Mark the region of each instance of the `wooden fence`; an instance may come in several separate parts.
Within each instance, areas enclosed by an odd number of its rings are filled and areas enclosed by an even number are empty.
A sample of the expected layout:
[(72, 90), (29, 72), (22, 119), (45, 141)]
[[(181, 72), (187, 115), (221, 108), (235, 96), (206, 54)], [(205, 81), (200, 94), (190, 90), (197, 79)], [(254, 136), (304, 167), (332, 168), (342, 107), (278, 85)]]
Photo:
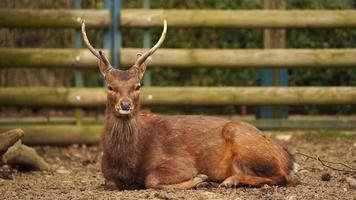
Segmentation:
[[(122, 9), (120, 26), (128, 28), (135, 27), (144, 28), (161, 27), (163, 19), (167, 19), (169, 27), (248, 28), (356, 28), (356, 11), (352, 10), (250, 10), (246, 11), (224, 10), (198, 10)], [(211, 49), (159, 49), (149, 64), (153, 67), (188, 68), (204, 67), (235, 68), (294, 68), (356, 68), (356, 49)], [(225, 105), (229, 104), (250, 105), (301, 105), (305, 104), (318, 105), (356, 104), (356, 86), (348, 87), (211, 87), (166, 87), (147, 87), (143, 89), (142, 102), (147, 105)], [(71, 10), (0, 9), (0, 27), (13, 28), (17, 27), (28, 28), (78, 28), (82, 19), (86, 20), (87, 26), (91, 28), (106, 29), (113, 25), (110, 10), (95, 10), (91, 9)], [(77, 107), (96, 106), (103, 106), (105, 102), (105, 90), (101, 88), (0, 88), (0, 104), (7, 106), (73, 106)], [(97, 60), (85, 49), (46, 49), (24, 48), (0, 48), (0, 68), (66, 68), (83, 69), (97, 67)], [(121, 48), (119, 53), (120, 66), (130, 66), (135, 59), (137, 52), (143, 52), (143, 49), (129, 48)], [(355, 125), (346, 124), (348, 128), (355, 128)], [(109, 49), (104, 50), (110, 55)]]
[[(356, 66), (356, 49), (268, 49), (264, 50), (250, 49), (243, 50), (239, 49), (169, 49), (159, 49), (150, 62), (150, 67), (171, 68), (219, 67), (224, 68), (279, 68), (283, 65), (283, 68), (348, 68)], [(0, 48), (0, 68), (21, 68), (25, 67), (36, 68), (50, 68), (54, 67), (59, 68), (97, 68), (97, 59), (87, 49), (64, 49), (6, 48)], [(130, 48), (122, 48), (120, 54), (121, 66), (126, 67), (131, 66), (136, 57), (137, 52), (144, 52), (146, 49)], [(110, 53), (107, 49), (105, 54), (110, 55)]]
[[(161, 27), (165, 18), (169, 23), (169, 27), (196, 27), (219, 28), (315, 28), (347, 28), (356, 27), (356, 12), (353, 10), (261, 10), (242, 10), (238, 11), (234, 10), (186, 10), (138, 9), (122, 9), (120, 25), (123, 27)], [(111, 24), (111, 15), (110, 11), (106, 10), (80, 9), (82, 10), (41, 9), (40, 11), (35, 9), (0, 9), (0, 27), (12, 27), (39, 28), (47, 27), (50, 28), (79, 28), (81, 19), (85, 19), (88, 27), (97, 28), (108, 28)]]

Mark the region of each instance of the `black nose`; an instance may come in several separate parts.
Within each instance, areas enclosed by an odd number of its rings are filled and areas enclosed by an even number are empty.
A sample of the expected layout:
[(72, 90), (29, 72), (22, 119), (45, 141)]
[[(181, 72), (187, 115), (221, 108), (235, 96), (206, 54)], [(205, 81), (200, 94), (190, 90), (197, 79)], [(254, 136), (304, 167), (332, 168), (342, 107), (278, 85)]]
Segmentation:
[(130, 101), (124, 100), (120, 102), (120, 106), (122, 110), (127, 111), (129, 111), (131, 106), (131, 105)]

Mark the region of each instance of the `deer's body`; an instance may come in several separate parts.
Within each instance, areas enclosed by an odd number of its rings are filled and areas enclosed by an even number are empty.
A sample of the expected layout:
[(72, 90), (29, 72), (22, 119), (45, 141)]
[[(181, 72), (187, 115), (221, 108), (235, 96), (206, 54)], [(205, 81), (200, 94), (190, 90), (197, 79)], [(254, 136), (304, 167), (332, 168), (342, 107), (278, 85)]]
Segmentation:
[[(190, 188), (196, 186), (200, 180), (193, 178), (200, 174), (208, 175), (210, 181), (221, 182), (232, 176), (239, 176), (244, 179), (236, 180), (231, 184), (241, 184), (259, 186), (264, 184), (275, 185), (286, 185), (292, 181), (291, 175), (294, 165), (294, 160), (288, 152), (279, 145), (262, 134), (258, 129), (244, 122), (231, 122), (227, 120), (215, 117), (199, 116), (167, 116), (152, 114), (139, 114), (137, 118), (125, 119), (130, 121), (117, 121), (108, 119), (103, 137), (103, 143), (104, 153), (102, 169), (106, 179), (115, 183), (117, 187), (126, 189), (135, 188), (171, 188), (175, 188), (177, 183), (183, 183), (192, 179), (191, 183), (183, 185), (183, 188)], [(256, 181), (256, 177), (261, 179)]]
[(293, 182), (291, 175), (296, 166), (293, 158), (288, 151), (275, 142), (265, 136), (256, 128), (244, 122), (231, 122), (221, 118), (202, 116), (167, 116), (151, 114), (139, 114), (139, 101), (140, 83), (146, 68), (145, 60), (157, 50), (164, 40), (166, 32), (166, 21), (164, 30), (157, 44), (144, 54), (139, 56), (135, 64), (128, 70), (124, 71), (113, 68), (108, 60), (102, 52), (97, 52), (90, 44), (85, 33), (85, 26), (83, 21), (82, 30), (84, 42), (92, 53), (100, 60), (99, 67), (108, 85), (108, 90), (105, 128), (102, 139), (103, 151), (102, 170), (107, 183), (120, 189), (143, 188), (174, 189), (172, 188), (188, 189), (204, 185), (208, 181), (222, 182), (220, 186), (231, 187), (240, 185), (259, 186), (266, 184), (271, 185), (287, 185)]

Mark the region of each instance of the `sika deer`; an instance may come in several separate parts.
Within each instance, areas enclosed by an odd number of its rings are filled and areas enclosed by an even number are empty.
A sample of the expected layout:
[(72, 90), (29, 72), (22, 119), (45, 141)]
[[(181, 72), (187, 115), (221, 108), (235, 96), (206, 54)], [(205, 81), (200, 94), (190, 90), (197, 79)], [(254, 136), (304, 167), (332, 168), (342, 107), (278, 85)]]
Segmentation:
[(189, 189), (205, 185), (207, 181), (219, 182), (221, 187), (234, 187), (240, 185), (256, 186), (269, 185), (289, 185), (293, 183), (292, 173), (296, 170), (297, 165), (289, 152), (277, 143), (263, 135), (261, 131), (249, 124), (242, 122), (232, 122), (222, 118), (203, 116), (167, 116), (155, 114), (139, 114), (139, 106), (140, 82), (146, 69), (146, 59), (158, 49), (165, 39), (167, 26), (165, 20), (162, 34), (158, 42), (149, 51), (138, 57), (134, 65), (129, 69), (125, 71), (113, 68), (103, 53), (94, 49), (89, 42), (85, 30), (85, 22), (82, 23), (82, 36), (87, 47), (99, 60), (99, 67), (108, 85), (105, 128), (102, 137), (103, 153), (102, 164), (102, 171), (108, 185), (115, 186), (119, 189), (151, 188), (164, 189)]

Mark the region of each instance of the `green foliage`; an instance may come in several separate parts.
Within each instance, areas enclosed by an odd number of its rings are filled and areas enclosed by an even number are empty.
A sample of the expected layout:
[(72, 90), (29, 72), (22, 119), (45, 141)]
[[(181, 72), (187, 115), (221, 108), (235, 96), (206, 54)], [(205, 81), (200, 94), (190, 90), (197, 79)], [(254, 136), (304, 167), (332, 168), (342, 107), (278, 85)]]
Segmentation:
[[(263, 48), (263, 30), (257, 29), (190, 29), (170, 28), (163, 48), (242, 48)], [(212, 69), (202, 68), (200, 69), (152, 69), (152, 85), (159, 86), (252, 86), (259, 85), (256, 71), (252, 69)], [(287, 29), (287, 48), (356, 48), (356, 29)], [(294, 86), (356, 86), (356, 69), (298, 69), (289, 71), (289, 85)], [(1, 46), (34, 47), (61, 47), (69, 48), (74, 47), (73, 30), (36, 30), (36, 34), (29, 34), (26, 29), (24, 34), (18, 30), (19, 34), (12, 34), (13, 41), (4, 38), (9, 44), (5, 43)], [(150, 8), (164, 9), (263, 9), (263, 0), (169, 0), (150, 0)], [(354, 9), (356, 5), (355, 0), (288, 0), (288, 9)], [(73, 5), (74, 0), (62, 0), (54, 1), (40, 0), (36, 1), (24, 0), (11, 1), (5, 0), (0, 2), (0, 7), (7, 7), (66, 8)], [(354, 114), (356, 110), (355, 106), (344, 106), (294, 106), (289, 110), (293, 113), (326, 114)], [(122, 41), (124, 47), (143, 47), (143, 29), (122, 29)], [(89, 70), (84, 72), (85, 86), (103, 86), (102, 78), (98, 70)], [(234, 114), (239, 110), (240, 106), (228, 106), (211, 110), (206, 107), (194, 107), (194, 113), (215, 113)], [(89, 36), (94, 46), (102, 47), (103, 31), (88, 30)], [(83, 8), (99, 9), (103, 8), (103, 0), (89, 0), (82, 3)], [(143, 8), (142, 0), (122, 0), (122, 8)], [(187, 108), (167, 109), (163, 107), (156, 107), (158, 111), (192, 113), (191, 107)], [(160, 34), (161, 28), (152, 28), (151, 33), (151, 43), (156, 42)], [(255, 110), (249, 106), (248, 110)]]
[[(170, 28), (163, 48), (263, 48), (263, 39), (262, 30), (250, 29), (174, 29)], [(183, 70), (161, 69), (154, 69), (152, 75), (152, 85), (169, 86), (177, 85), (182, 86), (188, 85), (203, 86), (251, 86), (258, 85), (258, 78), (255, 70), (213, 69), (187, 69)], [(356, 48), (356, 29), (289, 29), (287, 32), (287, 48)], [(298, 69), (296, 70), (290, 70), (289, 85), (294, 86), (356, 86), (356, 69)], [(151, 8), (176, 9), (259, 9), (263, 8), (263, 0), (243, 0), (239, 1), (225, 0), (218, 1), (212, 0), (191, 0), (187, 1), (175, 0), (168, 1), (161, 0), (151, 1)], [(355, 2), (354, 0), (289, 0), (288, 9), (353, 9)], [(290, 108), (291, 113), (328, 114), (351, 114), (356, 112), (355, 106), (343, 106), (330, 107), (320, 106), (294, 106)], [(123, 46), (138, 47), (142, 46), (142, 30), (123, 30)], [(135, 0), (133, 1), (123, 1), (123, 8), (142, 8), (142, 1)], [(229, 114), (236, 111), (236, 107), (232, 106), (226, 108), (218, 108), (222, 113)], [(152, 44), (158, 39), (160, 33), (160, 29), (152, 29)], [(207, 108), (195, 108), (198, 113), (202, 110), (209, 112)], [(164, 108), (159, 108), (158, 111), (164, 111)], [(181, 106), (178, 110), (185, 110)]]
[(356, 135), (351, 132), (341, 131), (324, 130), (320, 130), (313, 133), (308, 133), (312, 136), (316, 136), (320, 139), (324, 139), (328, 140), (335, 139), (349, 139), (354, 140), (356, 137), (354, 136)]
[[(188, 29), (170, 28), (167, 34), (166, 40), (164, 44), (164, 48), (261, 48), (263, 43), (262, 39), (262, 30), (228, 29)], [(152, 78), (152, 85), (169, 86), (179, 85), (180, 86), (188, 85), (201, 86), (249, 86), (256, 85), (257, 79), (255, 70), (210, 69), (187, 69), (183, 70), (161, 69), (153, 69)], [(167, 1), (160, 0), (156, 1), (151, 1), (151, 8), (178, 9), (257, 9), (262, 7), (261, 0), (246, 0), (238, 1), (224, 0), (220, 1), (210, 0), (203, 0), (185, 1), (177, 0)], [(123, 30), (123, 46), (132, 47), (141, 47), (143, 42), (142, 36), (143, 34), (142, 30), (134, 29)], [(142, 1), (124, 1), (122, 6), (125, 8), (142, 8)], [(157, 42), (161, 29), (151, 29), (152, 36), (151, 43)]]

